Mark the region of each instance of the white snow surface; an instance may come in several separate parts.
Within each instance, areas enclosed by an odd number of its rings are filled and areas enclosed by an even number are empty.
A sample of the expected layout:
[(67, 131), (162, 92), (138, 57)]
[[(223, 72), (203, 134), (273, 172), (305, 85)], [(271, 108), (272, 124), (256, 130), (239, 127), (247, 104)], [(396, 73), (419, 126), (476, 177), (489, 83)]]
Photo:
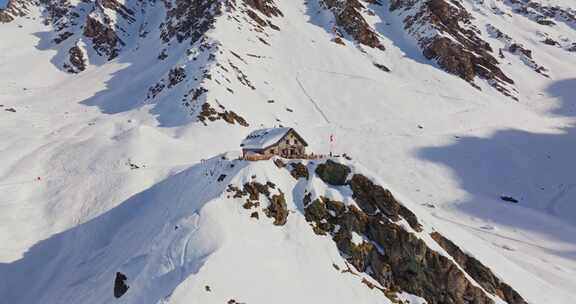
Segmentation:
[[(189, 91), (188, 83), (148, 100), (146, 94), (175, 65), (182, 65), (192, 74), (204, 57), (191, 61), (185, 45), (172, 44), (164, 61), (156, 59), (163, 49), (156, 27), (164, 15), (152, 9), (145, 19), (151, 30), (146, 38), (127, 45), (119, 57), (110, 62), (93, 62), (79, 75), (68, 74), (57, 67), (63, 52), (45, 40), (51, 28), (41, 23), (38, 12), (0, 26), (0, 262), (0, 300), (13, 304), (48, 303), (225, 303), (231, 299), (247, 303), (389, 303), (378, 290), (367, 289), (358, 277), (337, 272), (331, 264), (343, 265), (343, 260), (331, 239), (315, 235), (302, 215), (300, 194), (304, 186), (269, 162), (247, 163), (233, 160), (248, 129), (219, 120), (203, 126), (179, 104), (180, 93)], [(388, 0), (383, 6), (371, 5), (367, 19), (381, 33), (386, 52), (358, 46), (346, 38), (346, 47), (331, 42), (333, 18), (314, 0), (275, 0), (284, 16), (272, 19), (281, 31), (256, 32), (236, 21), (249, 22), (239, 11), (218, 18), (208, 38), (221, 47), (216, 60), (234, 62), (257, 88), (253, 90), (240, 83), (234, 73), (209, 66), (216, 81), (205, 81), (206, 100), (215, 101), (243, 116), (253, 128), (293, 125), (317, 154), (346, 153), (354, 158), (352, 165), (388, 188), (432, 230), (438, 230), (485, 264), (532, 304), (572, 304), (576, 296), (576, 131), (575, 126), (576, 56), (562, 48), (542, 44), (542, 32), (559, 40), (576, 41), (574, 27), (563, 22), (548, 28), (516, 14), (494, 14), (493, 9), (512, 10), (504, 2), (463, 0), (479, 24), (491, 24), (533, 51), (534, 60), (549, 70), (550, 79), (536, 73), (514, 55), (502, 60), (501, 68), (514, 79), (520, 101), (516, 103), (483, 84), (480, 91), (426, 60), (408, 35), (403, 32), (400, 18), (387, 10)], [(287, 194), (291, 212), (286, 226), (276, 228), (266, 216), (256, 222), (239, 203), (225, 197), (225, 186), (250, 181), (255, 174), (258, 180), (272, 180)], [(117, 270), (127, 274), (130, 290), (119, 301), (112, 298), (113, 279)], [(308, 186), (318, 193), (349, 200), (349, 195), (312, 180)], [(495, 46), (503, 45), (480, 26), (484, 39)], [(499, 197), (504, 194), (518, 198), (519, 204), (504, 203)], [(575, 5), (569, 0), (543, 1), (567, 7)], [(392, 70), (387, 74), (373, 66), (376, 61)], [(423, 302), (415, 296), (402, 295), (413, 304)], [(220, 174), (227, 175), (223, 183), (215, 180)], [(329, 135), (335, 134), (336, 143), (329, 143)]]
[(280, 127), (276, 128), (268, 128), (260, 129), (253, 131), (243, 140), (241, 144), (242, 148), (249, 149), (261, 149), (266, 148), (276, 143), (289, 132), (292, 128)]

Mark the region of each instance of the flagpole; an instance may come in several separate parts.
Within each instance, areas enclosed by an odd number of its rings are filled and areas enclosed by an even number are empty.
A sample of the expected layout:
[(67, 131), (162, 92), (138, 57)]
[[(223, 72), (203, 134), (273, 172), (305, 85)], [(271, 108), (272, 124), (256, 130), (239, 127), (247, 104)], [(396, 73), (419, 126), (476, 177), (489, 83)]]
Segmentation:
[(329, 139), (330, 143), (329, 154), (331, 158), (333, 155), (333, 151), (334, 135), (332, 134), (331, 133)]

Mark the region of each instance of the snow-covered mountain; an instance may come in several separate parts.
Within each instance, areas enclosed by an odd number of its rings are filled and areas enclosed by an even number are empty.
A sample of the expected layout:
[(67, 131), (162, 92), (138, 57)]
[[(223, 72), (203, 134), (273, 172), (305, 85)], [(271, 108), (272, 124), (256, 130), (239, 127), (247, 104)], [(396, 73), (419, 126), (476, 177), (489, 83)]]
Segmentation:
[[(576, 297), (575, 117), (576, 75), (576, 5), (568, 0), (98, 0), (10, 0), (0, 6), (0, 204), (0, 302), (13, 303), (426, 303), (571, 304)], [(252, 162), (238, 160), (241, 140), (255, 128), (292, 126), (308, 141), (308, 152), (351, 156), (302, 161), (275, 160)]]

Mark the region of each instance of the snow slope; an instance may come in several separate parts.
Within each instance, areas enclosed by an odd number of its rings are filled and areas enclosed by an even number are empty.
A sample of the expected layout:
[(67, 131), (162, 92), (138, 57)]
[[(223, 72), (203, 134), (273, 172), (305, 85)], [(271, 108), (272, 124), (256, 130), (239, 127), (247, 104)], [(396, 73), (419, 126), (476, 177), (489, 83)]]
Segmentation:
[[(50, 43), (54, 27), (41, 23), (41, 13), (33, 8), (28, 16), (0, 26), (0, 190), (0, 296), (12, 303), (112, 303), (112, 281), (117, 270), (128, 274), (130, 290), (122, 300), (128, 303), (220, 303), (233, 299), (245, 303), (352, 302), (367, 303), (387, 301), (377, 290), (370, 290), (351, 276), (337, 275), (331, 265), (343, 261), (332, 241), (314, 236), (301, 215), (278, 230), (268, 222), (251, 220), (237, 204), (230, 204), (221, 196), (226, 185), (205, 177), (206, 171), (227, 172), (227, 183), (248, 179), (254, 174), (287, 184), (282, 188), (293, 189), (291, 177), (278, 173), (271, 163), (258, 163), (245, 167), (223, 168), (215, 155), (238, 150), (240, 142), (252, 129), (282, 125), (296, 128), (316, 153), (346, 153), (364, 166), (427, 223), (486, 264), (531, 303), (570, 303), (576, 296), (575, 170), (574, 93), (576, 57), (563, 47), (542, 44), (545, 35), (565, 44), (576, 41), (573, 24), (561, 22), (547, 28), (513, 11), (509, 1), (463, 1), (484, 38), (497, 50), (505, 44), (491, 35), (486, 25), (491, 24), (533, 51), (534, 61), (547, 68), (549, 79), (537, 73), (518, 56), (505, 54), (500, 67), (514, 79), (520, 102), (507, 98), (480, 80), (480, 91), (425, 58), (413, 37), (404, 31), (402, 16), (388, 10), (388, 1), (369, 7), (374, 14), (362, 13), (379, 34), (386, 51), (361, 46), (344, 33), (344, 46), (334, 43), (334, 16), (316, 1), (276, 1), (283, 16), (266, 17), (281, 30), (258, 29), (241, 9), (223, 12), (203, 40), (193, 44), (160, 41), (158, 26), (166, 15), (155, 0), (145, 9), (130, 1), (126, 6), (143, 11), (138, 23), (147, 24), (148, 34), (140, 39), (130, 38), (117, 58), (106, 62), (89, 50), (86, 70), (78, 74), (66, 73), (61, 65), (66, 48)], [(197, 119), (204, 101), (216, 109), (233, 110), (251, 126)], [(167, 88), (170, 71), (177, 66), (185, 69), (187, 78), (151, 98), (150, 88), (162, 82)], [(201, 86), (206, 90), (195, 105), (183, 106), (182, 97)], [(500, 201), (501, 194), (520, 199), (518, 205)], [(569, 8), (574, 3), (557, 0), (544, 2)], [(390, 68), (389, 74), (374, 66), (374, 62)], [(332, 133), (337, 140), (331, 148), (328, 138)], [(494, 14), (495, 6), (508, 14)], [(164, 50), (169, 57), (157, 59)], [(206, 69), (212, 78), (201, 77)]]
[[(3, 297), (14, 303), (110, 303), (114, 301), (110, 275), (120, 271), (128, 276), (129, 292), (122, 299), (124, 303), (174, 303), (201, 302), (220, 303), (233, 299), (255, 303), (269, 301), (281, 287), (284, 292), (295, 290), (300, 291), (275, 299), (280, 303), (333, 300), (360, 301), (368, 303), (382, 303), (382, 295), (363, 286), (357, 278), (351, 275), (334, 275), (333, 263), (343, 264), (342, 259), (328, 239), (318, 241), (302, 217), (290, 222), (284, 229), (272, 228), (270, 220), (257, 221), (249, 217), (241, 206), (225, 198), (225, 188), (228, 183), (243, 183), (255, 175), (265, 179), (267, 173), (273, 173), (273, 178), (284, 181), (279, 187), (287, 186), (291, 178), (287, 172), (279, 177), (271, 162), (248, 167), (247, 162), (229, 162), (216, 157), (202, 164), (195, 165), (158, 183), (149, 189), (131, 197), (120, 205), (87, 222), (51, 237), (33, 246), (22, 259), (15, 263), (2, 265), (0, 272), (10, 281), (4, 282)], [(218, 174), (224, 173), (230, 176), (220, 183), (208, 172), (214, 168)], [(40, 279), (48, 274), (46, 268), (56, 270), (56, 276), (47, 281)]]

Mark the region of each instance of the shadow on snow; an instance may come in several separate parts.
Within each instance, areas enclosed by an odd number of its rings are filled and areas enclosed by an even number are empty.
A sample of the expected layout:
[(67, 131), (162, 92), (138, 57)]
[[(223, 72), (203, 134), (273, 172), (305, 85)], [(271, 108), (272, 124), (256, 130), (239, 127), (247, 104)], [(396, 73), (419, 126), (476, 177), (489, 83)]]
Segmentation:
[[(135, 303), (157, 303), (168, 295), (191, 274), (198, 272), (205, 260), (218, 246), (204, 231), (198, 232), (202, 220), (200, 210), (205, 204), (221, 195), (232, 176), (242, 168), (241, 163), (226, 168), (227, 179), (221, 182), (216, 181), (216, 177), (207, 173), (211, 167), (223, 168), (222, 162), (229, 164), (218, 156), (202, 164), (197, 164), (154, 185), (148, 189), (131, 197), (116, 207), (87, 222), (71, 228), (39, 242), (30, 248), (21, 259), (11, 263), (0, 263), (0, 298), (9, 299), (10, 303), (78, 303), (80, 299), (72, 298), (72, 294), (85, 296), (84, 302), (112, 303), (115, 272), (120, 271), (128, 275), (128, 284), (134, 290), (146, 290), (146, 295), (128, 293), (122, 297)], [(191, 240), (203, 246), (189, 246)]]
[[(158, 37), (159, 33), (149, 33), (148, 38), (131, 38), (121, 49), (118, 57), (110, 61), (99, 55), (94, 51), (88, 42), (87, 50), (90, 63), (88, 69), (79, 74), (80, 79), (95, 72), (102, 74), (102, 69), (116, 68), (105, 83), (105, 87), (86, 100), (81, 101), (82, 105), (98, 107), (103, 114), (116, 114), (146, 107), (150, 114), (154, 115), (160, 127), (178, 127), (195, 120), (181, 104), (185, 81), (170, 89), (165, 88), (158, 97), (151, 100), (146, 99), (149, 88), (155, 85), (168, 74), (169, 70), (178, 64), (178, 59), (186, 57), (186, 50), (192, 47), (189, 42), (177, 43), (170, 48), (169, 56), (163, 60), (159, 60), (158, 56), (166, 47)], [(58, 44), (54, 43), (55, 33), (49, 31), (34, 33), (39, 39), (36, 48), (40, 50), (51, 50), (57, 52), (50, 62), (59, 69), (64, 71), (63, 64), (69, 55), (68, 51), (72, 44), (73, 37)], [(191, 66), (198, 66), (203, 62), (194, 62), (187, 65)]]
[[(459, 178), (461, 186), (470, 195), (470, 199), (456, 206), (464, 213), (505, 226), (516, 227), (546, 235), (550, 238), (576, 244), (576, 159), (576, 127), (568, 126), (558, 130), (557, 134), (541, 134), (511, 129), (499, 131), (487, 138), (473, 137), (462, 137), (449, 146), (425, 148), (417, 153), (420, 158), (444, 165), (452, 170)], [(561, 105), (551, 113), (557, 115), (576, 117), (574, 96), (576, 96), (576, 79), (567, 79), (555, 83), (547, 88), (548, 94), (561, 100)], [(500, 196), (510, 196), (518, 199), (520, 203), (514, 204), (501, 200)], [(560, 252), (561, 255), (576, 259), (576, 252)]]

